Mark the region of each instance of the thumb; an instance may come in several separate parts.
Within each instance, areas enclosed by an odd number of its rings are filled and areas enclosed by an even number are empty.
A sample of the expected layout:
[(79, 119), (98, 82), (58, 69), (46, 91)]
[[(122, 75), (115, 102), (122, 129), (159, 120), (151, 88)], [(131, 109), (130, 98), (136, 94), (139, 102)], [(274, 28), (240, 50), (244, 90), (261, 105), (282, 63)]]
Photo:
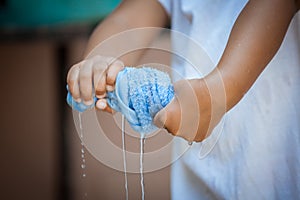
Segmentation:
[(169, 104), (155, 115), (153, 122), (158, 128), (164, 128), (169, 132), (173, 134), (176, 134), (178, 130), (181, 118), (180, 110), (180, 106), (178, 101), (176, 97), (169, 103)]
[(154, 117), (153, 121), (154, 125), (158, 127), (159, 128), (164, 128), (165, 126), (166, 121), (167, 117), (166, 107), (167, 108), (166, 106), (165, 108), (164, 108), (157, 113)]

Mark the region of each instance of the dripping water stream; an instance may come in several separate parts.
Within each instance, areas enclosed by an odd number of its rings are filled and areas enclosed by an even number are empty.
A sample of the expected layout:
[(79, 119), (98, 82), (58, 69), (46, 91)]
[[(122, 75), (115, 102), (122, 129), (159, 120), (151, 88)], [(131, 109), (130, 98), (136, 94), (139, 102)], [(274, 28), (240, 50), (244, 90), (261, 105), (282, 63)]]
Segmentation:
[[(82, 120), (82, 114), (83, 113), (79, 112), (79, 124), (80, 132), (81, 148), (81, 160), (82, 178), (85, 178), (86, 176), (85, 168), (86, 168), (85, 152), (83, 138), (83, 128), (82, 123), (83, 125)], [(84, 199), (88, 198), (87, 197), (87, 192), (84, 192)]]
[(144, 200), (145, 196), (144, 187), (144, 181), (143, 168), (143, 164), (144, 150), (145, 138), (142, 134), (141, 136), (140, 141), (140, 178), (141, 190), (142, 200)]
[[(126, 200), (128, 200), (128, 184), (126, 160), (126, 155), (125, 136), (125, 118), (123, 114), (122, 116), (122, 142), (123, 164), (124, 172), (125, 186), (125, 190)], [(140, 141), (140, 175), (141, 195), (141, 199), (144, 200), (145, 198), (145, 194), (144, 189), (145, 191), (144, 184), (144, 180), (143, 167), (144, 151), (145, 137), (141, 134)], [(79, 126), (80, 130), (81, 148), (81, 158), (82, 178), (86, 178), (86, 174), (85, 170), (86, 166), (85, 153), (85, 149), (83, 139), (84, 135), (83, 134), (82, 117), (82, 113), (80, 112), (79, 112)], [(84, 198), (87, 198), (87, 194), (85, 191), (84, 196)]]
[[(125, 118), (123, 114), (122, 116), (122, 126), (121, 124), (122, 130), (122, 143), (123, 161), (123, 165), (125, 184), (125, 188), (126, 200), (128, 200), (128, 186), (127, 173), (126, 160), (126, 156), (125, 137)], [(141, 199), (144, 200), (145, 198), (145, 194), (144, 189), (145, 191), (144, 184), (144, 173), (143, 175), (144, 150), (145, 139), (144, 135), (141, 135), (140, 140), (140, 176), (141, 194)]]
[(122, 123), (121, 121), (122, 125), (121, 124), (122, 128), (122, 144), (123, 160), (124, 175), (125, 183), (125, 190), (126, 200), (128, 200), (128, 187), (127, 174), (126, 159), (125, 143), (125, 122), (124, 115), (122, 115)]

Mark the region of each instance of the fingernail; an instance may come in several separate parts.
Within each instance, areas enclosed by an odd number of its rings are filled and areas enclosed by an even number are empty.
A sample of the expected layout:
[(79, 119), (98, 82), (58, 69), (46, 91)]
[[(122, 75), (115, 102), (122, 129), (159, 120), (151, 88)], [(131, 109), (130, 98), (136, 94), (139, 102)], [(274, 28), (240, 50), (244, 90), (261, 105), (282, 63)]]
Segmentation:
[(78, 98), (74, 99), (75, 102), (80, 103), (81, 102), (81, 98)]
[(165, 110), (161, 110), (160, 112), (156, 114), (153, 121), (155, 125), (159, 128), (164, 128), (166, 121), (166, 114)]
[(102, 101), (98, 101), (97, 103), (97, 107), (100, 109), (105, 109), (107, 105), (106, 103)]
[(106, 85), (106, 90), (110, 92), (113, 91), (115, 87), (110, 85)]

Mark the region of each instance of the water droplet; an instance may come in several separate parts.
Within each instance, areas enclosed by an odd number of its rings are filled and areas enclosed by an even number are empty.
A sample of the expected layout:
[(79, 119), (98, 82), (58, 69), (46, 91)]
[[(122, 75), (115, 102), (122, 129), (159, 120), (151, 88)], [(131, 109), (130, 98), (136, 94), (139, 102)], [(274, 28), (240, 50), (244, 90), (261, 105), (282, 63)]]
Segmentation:
[[(84, 178), (86, 177), (85, 168), (86, 168), (85, 161), (85, 155), (84, 155), (85, 153), (83, 139), (83, 133), (82, 118), (82, 114), (80, 111), (79, 115), (79, 119), (80, 131), (81, 147), (81, 156), (82, 160), (81, 164), (82, 172), (82, 177)], [(84, 195), (84, 199), (87, 199), (87, 194), (85, 191)]]

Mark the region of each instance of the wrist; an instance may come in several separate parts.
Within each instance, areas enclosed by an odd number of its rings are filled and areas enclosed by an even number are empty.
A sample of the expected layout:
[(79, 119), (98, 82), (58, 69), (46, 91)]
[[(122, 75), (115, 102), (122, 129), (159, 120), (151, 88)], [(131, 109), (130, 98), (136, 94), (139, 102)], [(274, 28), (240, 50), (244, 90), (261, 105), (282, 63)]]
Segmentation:
[(210, 98), (212, 110), (212, 112), (216, 114), (219, 113), (218, 115), (224, 115), (230, 108), (229, 109), (230, 103), (230, 97), (228, 96), (223, 78), (219, 70), (215, 70), (202, 79), (202, 81), (206, 86)]
[(221, 109), (226, 111), (225, 112), (229, 111), (232, 108), (241, 100), (243, 96), (246, 92), (248, 87), (247, 88), (242, 84), (240, 79), (236, 74), (232, 72), (228, 72), (217, 67), (213, 71), (204, 78), (208, 86), (211, 97), (213, 101), (212, 105), (218, 105), (220, 110)]

